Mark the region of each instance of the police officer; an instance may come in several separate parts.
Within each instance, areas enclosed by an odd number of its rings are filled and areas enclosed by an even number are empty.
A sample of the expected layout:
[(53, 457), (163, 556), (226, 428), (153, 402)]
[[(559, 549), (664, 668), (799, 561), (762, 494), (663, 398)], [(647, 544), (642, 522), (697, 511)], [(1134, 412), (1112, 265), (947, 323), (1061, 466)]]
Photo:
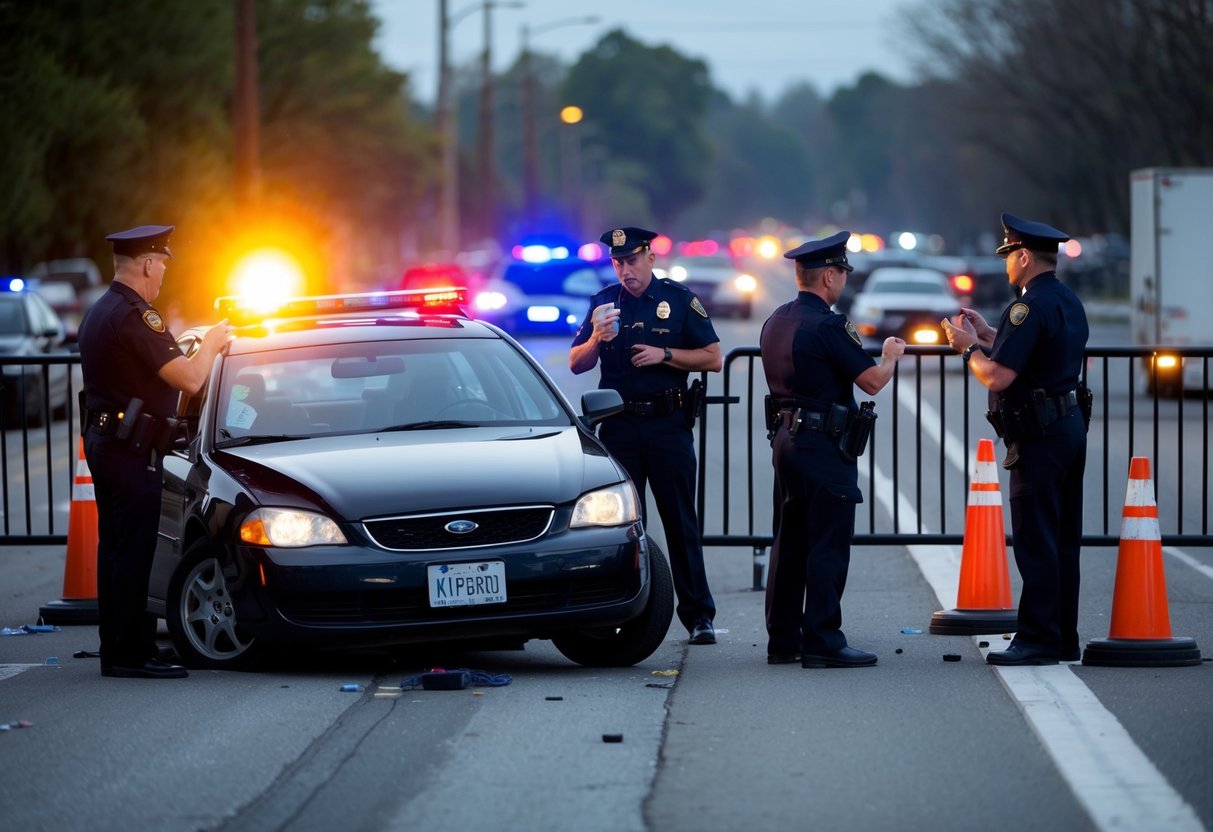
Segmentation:
[(164, 661), (155, 644), (156, 619), (146, 611), (149, 579), (159, 522), (163, 451), (172, 438), (172, 423), (165, 421), (174, 415), (179, 391), (196, 394), (205, 383), (217, 354), (231, 338), (226, 321), (207, 330), (199, 350), (188, 360), (181, 352), (152, 303), (161, 288), (171, 253), (168, 243), (173, 226), (142, 226), (107, 236), (112, 245), (115, 276), (109, 288), (85, 316), (78, 330), (83, 379), (85, 452), (94, 483), (98, 514), (98, 593), (101, 672), (105, 677), (176, 678), (188, 676), (186, 668)]
[(998, 665), (1043, 665), (1080, 659), (1077, 627), (1083, 486), (1090, 401), (1080, 378), (1089, 331), (1084, 307), (1073, 291), (1060, 282), (1055, 272), (1059, 245), (1070, 237), (1049, 225), (1003, 213), (1004, 242), (995, 252), (1005, 260), (1007, 276), (1019, 296), (1003, 313), (996, 331), (975, 310), (964, 308), (953, 321), (941, 322), (951, 345), (960, 352), (976, 379), (989, 389), (990, 414), (1008, 450), (1003, 466), (1010, 469), (1010, 498), (1014, 555), (1023, 582), (1016, 635), (1007, 650), (987, 653), (987, 662)]
[(840, 298), (853, 267), (848, 263), (846, 246), (851, 234), (844, 231), (822, 240), (810, 241), (783, 254), (794, 262), (798, 297), (778, 308), (764, 324), (759, 344), (770, 395), (768, 403), (775, 475), (774, 538), (766, 594), (768, 664), (800, 663), (805, 668), (874, 666), (877, 655), (851, 647), (841, 629), (841, 600), (847, 576), (856, 505), (861, 502), (856, 457), (863, 450), (850, 442), (863, 425), (853, 393), (853, 384), (872, 395), (888, 384), (906, 344), (893, 336), (884, 341), (879, 365), (865, 351), (854, 327), (845, 316), (830, 309)]
[(590, 311), (573, 339), (569, 362), (572, 373), (581, 374), (601, 363), (600, 389), (617, 389), (625, 403), (625, 411), (602, 424), (600, 438), (627, 471), (637, 489), (642, 507), (646, 506), (646, 485), (651, 485), (665, 531), (676, 594), (678, 617), (690, 634), (690, 644), (715, 644), (715, 604), (708, 584), (694, 503), (697, 466), (692, 434), (693, 412), (688, 414), (688, 373), (720, 370), (723, 362), (718, 338), (703, 306), (695, 295), (675, 280), (653, 278), (654, 254), (649, 245), (657, 233), (633, 226), (606, 231), (600, 239), (608, 247), (620, 285), (607, 288), (592, 297)]

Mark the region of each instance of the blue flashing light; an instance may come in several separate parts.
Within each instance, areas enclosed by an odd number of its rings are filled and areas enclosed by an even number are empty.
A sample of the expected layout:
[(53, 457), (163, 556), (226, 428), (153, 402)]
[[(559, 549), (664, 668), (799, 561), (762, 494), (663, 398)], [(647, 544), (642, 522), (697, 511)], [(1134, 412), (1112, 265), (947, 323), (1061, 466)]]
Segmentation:
[(21, 277), (12, 277), (8, 278), (0, 278), (0, 285), (2, 285), (5, 291), (14, 292), (22, 292), (26, 287), (26, 282)]

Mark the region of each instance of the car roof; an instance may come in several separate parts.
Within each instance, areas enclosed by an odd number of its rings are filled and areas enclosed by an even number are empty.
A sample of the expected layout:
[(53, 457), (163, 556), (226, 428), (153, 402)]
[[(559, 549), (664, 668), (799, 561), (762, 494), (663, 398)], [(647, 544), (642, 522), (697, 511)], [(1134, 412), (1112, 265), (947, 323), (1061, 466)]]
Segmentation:
[(879, 267), (872, 270), (866, 285), (871, 285), (872, 281), (879, 282), (892, 280), (929, 283), (946, 282), (946, 275), (937, 269), (918, 267)]

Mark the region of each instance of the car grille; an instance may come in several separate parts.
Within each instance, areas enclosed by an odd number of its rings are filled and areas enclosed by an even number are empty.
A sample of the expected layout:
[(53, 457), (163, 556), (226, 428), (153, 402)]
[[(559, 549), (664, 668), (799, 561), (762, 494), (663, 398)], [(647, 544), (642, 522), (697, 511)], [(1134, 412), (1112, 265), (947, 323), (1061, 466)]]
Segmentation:
[(279, 600), (279, 609), (287, 618), (300, 624), (316, 626), (360, 624), (397, 624), (418, 623), (564, 610), (623, 601), (633, 596), (639, 588), (637, 574), (627, 576), (582, 577), (547, 581), (530, 581), (509, 586), (507, 603), (443, 608), (430, 608), (425, 588), (365, 592), (292, 594)]
[[(552, 506), (530, 506), (501, 509), (458, 512), (430, 515), (417, 515), (371, 520), (364, 523), (366, 531), (376, 544), (384, 548), (397, 551), (419, 551), (459, 549), (524, 542), (540, 538), (549, 528), (554, 512)], [(460, 534), (448, 530), (447, 526), (457, 521), (469, 521), (477, 526), (474, 530)]]

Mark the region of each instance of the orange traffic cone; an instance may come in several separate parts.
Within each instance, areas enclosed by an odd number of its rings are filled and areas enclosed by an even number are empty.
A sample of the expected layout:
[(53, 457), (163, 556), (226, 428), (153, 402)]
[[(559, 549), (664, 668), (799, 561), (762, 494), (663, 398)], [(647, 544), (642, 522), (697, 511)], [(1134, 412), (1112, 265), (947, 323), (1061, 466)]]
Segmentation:
[(75, 472), (70, 510), (64, 578), (63, 599), (46, 603), (40, 610), (41, 620), (49, 624), (97, 624), (99, 620), (97, 580), (98, 517), (92, 477), (84, 453), (83, 438), (78, 440), (78, 456)]
[(1173, 638), (1169, 618), (1158, 515), (1148, 457), (1132, 457), (1126, 499), (1123, 510), (1109, 638), (1088, 641), (1082, 660), (1083, 665), (1116, 666), (1189, 666), (1202, 664), (1200, 652), (1192, 638)]
[(957, 609), (934, 612), (929, 629), (932, 634), (957, 635), (972, 635), (1014, 631), (1017, 626), (1017, 613), (1012, 603), (1001, 495), (999, 487), (992, 439), (981, 439), (978, 444), (975, 474), (971, 482), (968, 500), (957, 603)]

